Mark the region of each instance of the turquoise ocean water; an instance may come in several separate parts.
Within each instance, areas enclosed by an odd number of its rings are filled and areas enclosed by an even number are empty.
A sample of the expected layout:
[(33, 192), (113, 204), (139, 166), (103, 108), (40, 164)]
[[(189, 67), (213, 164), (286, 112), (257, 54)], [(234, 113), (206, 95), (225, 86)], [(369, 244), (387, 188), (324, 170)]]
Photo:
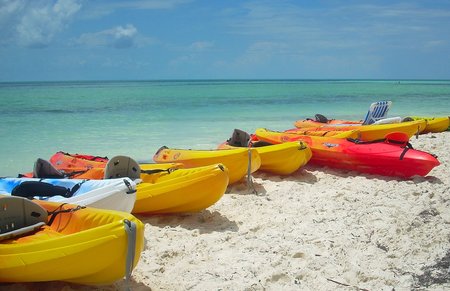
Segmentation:
[(445, 116), (450, 114), (450, 81), (362, 80), (208, 80), (204, 81), (116, 81), (0, 83), (0, 115), (1, 127), (0, 176), (15, 176), (20, 172), (31, 171), (35, 160), (39, 157), (46, 159), (59, 150), (74, 153), (81, 153), (112, 157), (119, 154), (128, 155), (140, 161), (149, 161), (158, 148), (163, 145), (178, 148), (211, 149), (228, 138), (235, 127), (251, 132), (260, 127), (278, 130), (292, 128), (295, 120), (314, 116), (317, 112), (331, 118), (359, 120), (363, 118), (370, 104), (379, 100), (393, 100), (393, 105), (388, 116), (426, 115), (433, 116)]

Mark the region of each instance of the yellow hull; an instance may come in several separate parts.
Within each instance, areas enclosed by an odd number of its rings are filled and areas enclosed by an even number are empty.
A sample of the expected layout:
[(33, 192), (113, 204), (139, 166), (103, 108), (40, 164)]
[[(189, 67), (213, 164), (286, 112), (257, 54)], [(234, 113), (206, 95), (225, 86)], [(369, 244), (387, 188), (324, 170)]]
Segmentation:
[[(359, 139), (366, 141), (380, 140), (384, 139), (387, 134), (394, 132), (403, 132), (407, 134), (409, 138), (417, 134), (422, 132), (425, 128), (427, 123), (425, 120), (417, 120), (408, 122), (385, 124), (359, 125), (341, 125), (343, 126), (336, 125), (322, 126), (315, 129), (308, 128), (307, 131), (319, 131), (324, 132), (329, 131), (333, 131), (333, 132), (341, 130), (341, 131), (356, 130)], [(301, 129), (297, 130), (289, 130), (289, 132), (293, 132), (305, 135), (305, 131)], [(341, 137), (336, 135), (333, 137)]]
[[(260, 156), (261, 160), (261, 165), (258, 171), (268, 172), (279, 175), (289, 175), (296, 171), (307, 163), (310, 159), (312, 155), (311, 150), (306, 143), (300, 141), (298, 142), (290, 142), (281, 144), (256, 147), (255, 148)], [(223, 143), (220, 147), (221, 149), (232, 148), (237, 148)]]
[(312, 155), (311, 150), (306, 143), (299, 141), (301, 142), (295, 142), (261, 147), (257, 147), (256, 149), (261, 157), (261, 166), (260, 170), (282, 175), (289, 175), (296, 171), (310, 160)]
[(181, 163), (186, 167), (199, 167), (214, 164), (222, 163), (229, 171), (229, 184), (235, 183), (243, 178), (247, 175), (249, 168), (249, 161), (250, 163), (250, 173), (252, 173), (259, 169), (261, 163), (261, 159), (257, 151), (254, 149), (241, 148), (224, 150), (196, 150), (176, 149), (162, 148), (154, 155), (153, 160), (157, 163), (163, 163), (167, 162), (174, 163)]
[(407, 134), (409, 138), (422, 132), (425, 128), (427, 124), (425, 120), (416, 121), (397, 123), (389, 124), (369, 125), (363, 126), (358, 130), (360, 135), (359, 138), (366, 141), (380, 140), (384, 139), (387, 134), (394, 132), (403, 132)]
[[(33, 234), (0, 242), (0, 282), (27, 282), (60, 281), (91, 285), (110, 284), (123, 278), (126, 274), (126, 265), (128, 237), (124, 224), (124, 220), (134, 222), (136, 226), (136, 241), (133, 268), (138, 263), (141, 252), (144, 246), (144, 224), (131, 214), (116, 211), (90, 208), (86, 208), (76, 211), (58, 214), (51, 226), (47, 226)], [(50, 212), (57, 209), (62, 203), (36, 201)], [(76, 206), (65, 204), (62, 209), (70, 209)]]
[[(184, 169), (178, 169), (171, 172), (164, 172), (152, 174), (141, 174), (142, 183), (138, 184), (136, 201), (132, 213), (138, 213), (156, 214), (165, 213), (196, 212), (204, 209), (212, 205), (220, 199), (225, 192), (228, 185), (228, 169), (220, 164)], [(141, 164), (141, 169), (147, 170), (164, 168), (164, 164)]]
[(450, 117), (428, 117), (414, 116), (410, 118), (412, 118), (415, 120), (424, 120), (428, 123), (427, 124), (425, 128), (421, 133), (431, 133), (429, 132), (436, 133), (446, 131), (447, 131), (450, 125)]

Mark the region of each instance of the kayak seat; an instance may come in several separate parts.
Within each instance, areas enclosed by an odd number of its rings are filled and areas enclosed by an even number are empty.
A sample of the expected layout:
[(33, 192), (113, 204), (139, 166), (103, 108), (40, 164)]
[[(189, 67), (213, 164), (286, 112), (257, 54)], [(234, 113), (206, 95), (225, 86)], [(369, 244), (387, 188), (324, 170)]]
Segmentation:
[(248, 133), (242, 130), (238, 129), (234, 129), (233, 133), (230, 139), (227, 140), (228, 144), (232, 146), (239, 147), (248, 147), (251, 137)]
[(315, 121), (322, 123), (328, 123), (329, 120), (323, 115), (319, 114), (315, 114)]
[(13, 196), (18, 196), (31, 199), (35, 196), (48, 197), (58, 196), (62, 196), (68, 198), (72, 196), (78, 190), (81, 185), (79, 184), (76, 185), (71, 189), (45, 182), (41, 181), (24, 181), (12, 189), (11, 194)]
[(0, 196), (0, 241), (13, 238), (34, 232), (47, 224), (48, 217), (47, 211), (43, 207), (32, 201), (22, 197), (6, 196)]
[(62, 172), (57, 169), (49, 162), (43, 159), (39, 158), (38, 158), (34, 165), (33, 173), (33, 177), (38, 178), (65, 178), (65, 176)]
[(391, 132), (385, 136), (385, 143), (389, 144), (393, 144), (401, 146), (405, 146), (408, 144), (409, 140), (409, 138), (407, 134), (403, 132)]
[(104, 179), (119, 178), (128, 177), (134, 180), (140, 178), (141, 170), (139, 164), (135, 160), (130, 157), (126, 156), (115, 156), (108, 161), (105, 168), (104, 175)]

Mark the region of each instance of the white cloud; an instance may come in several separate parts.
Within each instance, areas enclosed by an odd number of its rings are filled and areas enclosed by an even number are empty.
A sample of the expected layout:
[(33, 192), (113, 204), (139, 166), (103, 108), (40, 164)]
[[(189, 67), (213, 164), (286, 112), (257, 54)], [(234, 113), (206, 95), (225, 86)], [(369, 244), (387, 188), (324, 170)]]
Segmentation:
[(4, 21), (7, 18), (14, 14), (23, 9), (25, 2), (22, 0), (1, 0), (0, 3), (0, 21)]
[(1, 42), (4, 44), (11, 43), (17, 43), (26, 47), (44, 47), (50, 44), (54, 37), (63, 30), (73, 17), (81, 8), (81, 4), (76, 0), (39, 1), (7, 1), (3, 0), (0, 12), (0, 22), (1, 26), (0, 31)]
[(15, 35), (14, 28), (11, 24), (12, 23), (16, 24), (19, 17), (25, 6), (24, 1), (20, 0), (0, 0), (0, 45), (8, 44), (12, 40)]
[(199, 41), (192, 43), (189, 47), (189, 51), (196, 52), (200, 52), (212, 49), (214, 47), (214, 43), (210, 41)]
[(442, 47), (448, 45), (448, 43), (447, 41), (437, 40), (431, 40), (425, 43), (425, 47), (426, 49), (430, 49)]
[(249, 64), (254, 64), (269, 63), (273, 56), (277, 57), (285, 55), (289, 53), (289, 48), (287, 44), (283, 43), (272, 42), (266, 41), (261, 41), (253, 44), (248, 48), (244, 55), (239, 58), (238, 63)]
[(193, 1), (191, 0), (149, 0), (127, 1), (116, 1), (108, 0), (103, 2), (95, 2), (93, 1), (86, 4), (89, 5), (89, 9), (86, 9), (84, 16), (88, 18), (99, 18), (112, 13), (118, 10), (126, 9), (143, 10), (173, 9)]
[(250, 45), (243, 54), (239, 56), (228, 64), (223, 64), (223, 65), (234, 68), (241, 68), (258, 67), (265, 66), (277, 61), (281, 63), (291, 62), (293, 59), (293, 55), (297, 55), (300, 54), (300, 51), (293, 51), (289, 46), (289, 45), (283, 42), (262, 41), (258, 41)]
[(204, 55), (210, 53), (214, 49), (215, 45), (213, 41), (208, 41), (202, 40), (204, 41), (196, 41), (192, 43), (186, 47), (178, 48), (178, 50), (183, 52), (183, 54), (169, 61), (169, 66), (175, 66), (184, 65), (188, 63), (198, 63), (202, 60)]
[(273, 41), (282, 41), (290, 45), (314, 51), (318, 50), (339, 48), (346, 49), (369, 50), (403, 43), (407, 48), (413, 40), (420, 43), (426, 43), (431, 37), (443, 40), (447, 38), (443, 33), (450, 23), (450, 12), (446, 10), (421, 7), (416, 3), (408, 4), (396, 3), (381, 5), (348, 4), (343, 2), (340, 6), (339, 1), (325, 7), (321, 5), (306, 5), (299, 3), (280, 1), (260, 1), (244, 3), (239, 11), (232, 11), (229, 24), (232, 33), (244, 35), (248, 37), (263, 38)]
[(111, 5), (113, 5), (119, 8), (145, 9), (171, 9), (183, 4), (188, 3), (193, 1), (191, 0), (142, 0), (138, 1), (124, 1), (117, 3)]
[(121, 49), (124, 48), (129, 48), (145, 42), (147, 43), (150, 41), (149, 39), (139, 38), (138, 30), (131, 24), (128, 24), (124, 26), (119, 26), (109, 29), (93, 33), (86, 33), (81, 35), (75, 42), (80, 45), (83, 45), (91, 47), (112, 47)]

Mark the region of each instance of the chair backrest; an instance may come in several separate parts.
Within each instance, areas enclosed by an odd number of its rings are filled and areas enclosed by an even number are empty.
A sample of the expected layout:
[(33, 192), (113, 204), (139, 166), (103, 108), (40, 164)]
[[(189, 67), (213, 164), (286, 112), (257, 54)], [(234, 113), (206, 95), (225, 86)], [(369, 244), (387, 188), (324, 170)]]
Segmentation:
[(38, 158), (34, 165), (33, 173), (33, 177), (38, 178), (64, 178), (64, 174), (53, 166), (50, 162), (40, 158)]
[(13, 238), (19, 236), (32, 232), (40, 228), (46, 224), (48, 219), (48, 214), (46, 209), (31, 200), (22, 197), (6, 196), (0, 195), (0, 241)]
[(392, 104), (392, 101), (379, 101), (371, 104), (369, 109), (364, 120), (363, 121), (363, 125), (366, 125), (371, 124), (381, 119), (385, 118)]
[(110, 179), (115, 178), (128, 177), (132, 179), (139, 179), (141, 171), (139, 164), (135, 160), (130, 157), (126, 156), (115, 156), (108, 161), (106, 165), (104, 175), (104, 179)]
[(227, 140), (228, 144), (232, 146), (239, 147), (246, 147), (248, 146), (251, 139), (251, 136), (246, 132), (242, 130), (238, 129), (234, 129), (233, 133), (230, 139)]

